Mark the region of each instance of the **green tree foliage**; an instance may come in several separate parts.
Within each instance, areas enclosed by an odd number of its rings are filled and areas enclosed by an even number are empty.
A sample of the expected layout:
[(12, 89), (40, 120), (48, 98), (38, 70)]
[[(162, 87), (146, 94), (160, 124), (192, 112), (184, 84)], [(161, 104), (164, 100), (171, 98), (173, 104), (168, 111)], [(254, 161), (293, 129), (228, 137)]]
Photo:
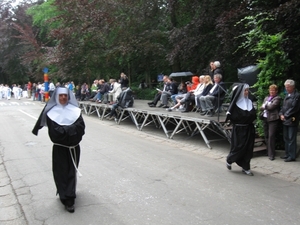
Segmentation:
[[(257, 103), (259, 109), (265, 97), (269, 95), (268, 89), (271, 84), (276, 84), (279, 88), (279, 92), (282, 86), (283, 88), (284, 78), (286, 73), (291, 65), (291, 61), (288, 57), (288, 54), (284, 50), (283, 46), (287, 40), (284, 37), (284, 32), (274, 34), (270, 34), (264, 30), (265, 25), (268, 21), (272, 21), (275, 19), (266, 13), (261, 13), (255, 16), (249, 16), (241, 20), (241, 24), (245, 22), (246, 27), (251, 29), (246, 33), (240, 36), (246, 39), (240, 47), (248, 49), (252, 54), (257, 57), (257, 64), (260, 69), (257, 82), (253, 87), (257, 89), (255, 94), (258, 100)], [(264, 134), (263, 133), (263, 129), (261, 121), (257, 121), (260, 135)], [(258, 115), (260, 112), (258, 109)]]
[[(300, 69), (299, 59), (300, 54), (297, 50), (300, 46), (300, 31), (297, 26), (300, 19), (299, 0), (266, 1), (262, 0), (250, 1), (231, 0), (227, 1), (215, 0), (106, 0), (102, 1), (90, 0), (61, 0), (36, 1), (25, 15), (28, 5), (24, 4), (15, 9), (5, 11), (5, 6), (1, 5), (1, 18), (10, 18), (9, 22), (1, 20), (0, 29), (4, 29), (8, 34), (5, 40), (6, 44), (1, 46), (1, 67), (7, 72), (9, 55), (19, 58), (14, 63), (21, 63), (19, 69), (25, 76), (31, 79), (38, 79), (41, 75), (41, 68), (46, 65), (52, 68), (51, 75), (60, 80), (73, 80), (79, 82), (89, 82), (96, 78), (118, 78), (120, 72), (124, 71), (130, 78), (131, 82), (138, 82), (142, 78), (148, 82), (160, 73), (168, 74), (172, 72), (188, 70), (199, 74), (205, 73), (210, 60), (217, 60), (221, 61), (225, 74), (225, 81), (237, 81), (237, 68), (256, 63), (263, 53), (254, 54), (247, 48), (238, 49), (245, 40), (237, 37), (246, 33), (250, 30), (242, 24), (235, 26), (236, 23), (247, 16), (251, 17), (267, 11), (273, 19), (265, 22), (261, 30), (271, 35), (282, 34), (285, 41), (282, 46), (282, 50), (287, 53), (293, 64), (283, 76), (293, 78), (297, 81), (297, 73)], [(11, 48), (19, 49), (11, 52)], [(12, 79), (6, 76), (7, 81)], [(17, 73), (10, 72), (13, 76)]]
[[(19, 83), (21, 84), (27, 82), (33, 74), (36, 68), (32, 64), (32, 56), (33, 50), (32, 46), (27, 45), (28, 41), (25, 41), (25, 34), (27, 38), (31, 37), (31, 41), (32, 43), (36, 42), (31, 25), (32, 21), (30, 17), (26, 16), (25, 11), (29, 5), (27, 4), (22, 5), (22, 7), (14, 7), (9, 3), (4, 3), (0, 2), (0, 39), (1, 43), (0, 48), (0, 65), (1, 69), (0, 74), (0, 82), (9, 84), (14, 83)], [(27, 31), (23, 33), (23, 39), (19, 39), (16, 37), (20, 36), (20, 32), (16, 28), (21, 26), (22, 23), (27, 28), (22, 28), (22, 31)]]
[(52, 21), (53, 18), (57, 17), (60, 13), (57, 9), (53, 4), (56, 1), (52, 0), (48, 0), (41, 4), (36, 4), (31, 7), (26, 11), (27, 15), (29, 15), (33, 17), (32, 25), (39, 28), (39, 30), (38, 37), (46, 43), (49, 39), (49, 34), (51, 30), (56, 28), (60, 26), (60, 21)]

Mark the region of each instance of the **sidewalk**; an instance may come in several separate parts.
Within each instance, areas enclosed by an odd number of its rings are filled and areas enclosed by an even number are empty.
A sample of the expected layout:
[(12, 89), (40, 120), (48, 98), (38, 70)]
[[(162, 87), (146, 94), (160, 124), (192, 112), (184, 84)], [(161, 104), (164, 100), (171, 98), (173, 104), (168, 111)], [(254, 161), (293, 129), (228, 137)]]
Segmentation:
[[(280, 179), (299, 184), (300, 186), (300, 160), (299, 156), (294, 162), (285, 162), (279, 157), (284, 155), (284, 150), (277, 150), (276, 153), (275, 160), (273, 161), (269, 160), (267, 155), (265, 151), (255, 152), (251, 161), (251, 169), (255, 177), (255, 174), (259, 173), (267, 176), (271, 176)], [(224, 170), (226, 170), (226, 158), (229, 152), (230, 148), (229, 143), (223, 142), (218, 143), (214, 143), (212, 149), (207, 148), (204, 143), (202, 147), (199, 147), (199, 145), (189, 141), (183, 142), (184, 141), (172, 140), (168, 139), (169, 143), (184, 150), (189, 151), (209, 157), (219, 161), (224, 164)], [(297, 140), (297, 144), (298, 150), (300, 147), (300, 133), (298, 133)], [(239, 166), (234, 163), (232, 166), (233, 170), (241, 170)]]
[(2, 149), (0, 149), (0, 200), (1, 198), (0, 205), (0, 223), (3, 225), (22, 225), (27, 224), (27, 223), (17, 198), (14, 190), (12, 186), (11, 181), (7, 173), (5, 166), (3, 162)]

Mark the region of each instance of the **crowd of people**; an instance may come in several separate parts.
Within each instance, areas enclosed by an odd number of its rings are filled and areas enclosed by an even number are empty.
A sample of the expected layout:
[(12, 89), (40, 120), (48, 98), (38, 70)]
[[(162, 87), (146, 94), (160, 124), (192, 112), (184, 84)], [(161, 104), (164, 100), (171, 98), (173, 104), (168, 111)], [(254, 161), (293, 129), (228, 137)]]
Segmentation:
[[(267, 146), (267, 155), (272, 162), (275, 158), (276, 148), (276, 134), (281, 121), (283, 128), (283, 134), (285, 154), (280, 157), (285, 162), (291, 162), (296, 160), (297, 148), (297, 135), (300, 117), (300, 93), (295, 89), (295, 80), (287, 79), (284, 84), (286, 94), (283, 100), (278, 94), (278, 86), (274, 84), (269, 86), (269, 95), (265, 97), (263, 103), (259, 108), (260, 112), (260, 118), (263, 122), (264, 134), (265, 142)], [(250, 169), (250, 163), (253, 153), (253, 148), (255, 136), (254, 120), (256, 120), (256, 111), (251, 100), (248, 98), (249, 90), (249, 85), (245, 84), (240, 84), (234, 88), (230, 105), (227, 114), (227, 120), (233, 125), (231, 139), (231, 149), (226, 161), (226, 166), (230, 171), (232, 167), (232, 163), (236, 163), (241, 167), (243, 172), (248, 175), (253, 176), (253, 174)]]
[(78, 101), (84, 101), (89, 100), (93, 102), (102, 103), (107, 103), (114, 104), (116, 101), (121, 92), (127, 88), (128, 88), (129, 84), (129, 80), (125, 73), (121, 73), (120, 76), (119, 80), (113, 79), (109, 79), (108, 83), (104, 79), (94, 80), (94, 81), (90, 88), (89, 85), (85, 83), (84, 83), (80, 86), (76, 86), (76, 89), (75, 96)]
[[(149, 107), (156, 107), (159, 102), (158, 108), (163, 108), (170, 112), (177, 109), (183, 113), (193, 110), (203, 116), (207, 116), (212, 117), (221, 105), (226, 93), (223, 72), (219, 61), (210, 62), (210, 69), (207, 75), (196, 76), (192, 76), (191, 81), (178, 83), (167, 75), (163, 75), (163, 87), (160, 89), (157, 88), (157, 92), (152, 101), (148, 103)], [(285, 146), (285, 155), (281, 157), (286, 162), (291, 162), (296, 160), (296, 155), (297, 145), (296, 139), (300, 117), (300, 95), (296, 89), (294, 80), (287, 79), (284, 84), (286, 95), (283, 100), (278, 94), (278, 86), (274, 84), (270, 85), (269, 90), (269, 95), (264, 98), (263, 104), (256, 109), (260, 111), (260, 118), (263, 124), (265, 142), (267, 146), (267, 153), (268, 157), (272, 162), (275, 158), (276, 140), (276, 136), (281, 121), (283, 128), (283, 135)], [(250, 161), (252, 157), (253, 148), (255, 133), (253, 123), (256, 119), (256, 111), (249, 97), (249, 86), (246, 84), (240, 84), (233, 89), (230, 104), (227, 113), (227, 118), (233, 126), (231, 140), (231, 149), (226, 162), (227, 168), (231, 170), (231, 164), (235, 162), (243, 168), (243, 172), (249, 175), (253, 175), (250, 169)], [(107, 103), (113, 105), (111, 112), (107, 119), (117, 119), (116, 109), (120, 106), (127, 107), (124, 102), (122, 103), (125, 94), (124, 90), (128, 90), (129, 81), (127, 75), (121, 72), (119, 80), (111, 79), (107, 82), (103, 79), (95, 80), (90, 87), (86, 82), (75, 87), (74, 82), (68, 82), (64, 84), (49, 82), (49, 94), (50, 98), (55, 90), (59, 87), (65, 87), (73, 93), (77, 101), (83, 101), (87, 100), (99, 103)], [(14, 84), (11, 86), (0, 84), (0, 99), (4, 98), (9, 100), (13, 95), (16, 100), (22, 97), (31, 98), (35, 100), (43, 101), (45, 88), (43, 83), (34, 83), (28, 82), (23, 88), (19, 85)], [(146, 87), (144, 81), (142, 81), (141, 89)], [(132, 99), (132, 91), (128, 92), (128, 96)], [(126, 104), (131, 101), (129, 108), (133, 104), (133, 100), (128, 100)], [(243, 136), (244, 132), (248, 135)]]
[[(170, 112), (178, 108), (182, 113), (191, 111), (193, 104), (196, 108), (196, 111), (201, 113), (203, 115), (212, 117), (221, 104), (224, 98), (226, 93), (226, 89), (225, 84), (222, 80), (223, 80), (223, 73), (220, 67), (220, 61), (210, 62), (210, 69), (209, 74), (205, 75), (197, 76), (193, 76), (191, 80), (186, 82), (181, 82), (178, 86), (176, 81), (172, 80), (173, 79), (166, 75), (163, 78), (164, 85), (162, 90), (157, 89), (157, 93), (152, 101), (148, 103), (149, 107), (156, 107), (156, 106), (160, 100), (161, 104), (157, 107), (164, 108)], [(172, 102), (169, 101), (171, 98)], [(171, 104), (174, 106), (169, 106)]]
[[(45, 101), (45, 83), (41, 82), (35, 83), (31, 83), (30, 80), (27, 84), (20, 86), (22, 85), (17, 84), (13, 84), (10, 86), (6, 84), (5, 85), (1, 84), (0, 85), (0, 99), (5, 99), (9, 100), (13, 97), (14, 99), (18, 99), (25, 98), (31, 99), (34, 101)], [(72, 91), (73, 91), (74, 87), (74, 82), (68, 82), (64, 84), (57, 83), (54, 85), (50, 80), (49, 85), (49, 96), (51, 96), (54, 91), (55, 88), (58, 87), (64, 86), (68, 88)]]

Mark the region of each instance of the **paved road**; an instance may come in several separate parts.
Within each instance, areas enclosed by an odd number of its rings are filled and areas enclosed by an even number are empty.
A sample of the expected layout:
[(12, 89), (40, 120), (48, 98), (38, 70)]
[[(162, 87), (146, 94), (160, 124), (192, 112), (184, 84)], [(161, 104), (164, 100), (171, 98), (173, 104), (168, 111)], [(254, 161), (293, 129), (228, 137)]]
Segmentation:
[(84, 116), (87, 128), (82, 145), (82, 155), (79, 170), (84, 176), (78, 179), (76, 210), (74, 214), (66, 212), (55, 195), (55, 189), (51, 169), (51, 144), (45, 127), (37, 137), (30, 133), (43, 105), (37, 102), (33, 104), (0, 106), (0, 225), (19, 224), (108, 224), (116, 225), (125, 224), (213, 224), (299, 224), (300, 214), (299, 162), (285, 163), (277, 157), (275, 161), (269, 161), (267, 157), (257, 156), (252, 160), (253, 178), (242, 174), (240, 168), (234, 164), (232, 172), (225, 169), (225, 158), (229, 145), (224, 141), (212, 143), (213, 150), (208, 150), (200, 137), (189, 139), (184, 135), (179, 135), (173, 140), (167, 140), (162, 131), (149, 128), (140, 133), (131, 123), (116, 124), (112, 121), (102, 121), (95, 117)]

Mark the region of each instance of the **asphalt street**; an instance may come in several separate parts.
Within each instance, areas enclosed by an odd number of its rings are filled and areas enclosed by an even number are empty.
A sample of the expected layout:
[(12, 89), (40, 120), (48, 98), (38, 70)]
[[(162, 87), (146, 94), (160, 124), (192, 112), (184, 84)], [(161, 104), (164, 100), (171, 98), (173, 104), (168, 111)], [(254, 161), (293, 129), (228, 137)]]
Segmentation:
[(279, 151), (275, 160), (271, 161), (265, 156), (257, 154), (251, 162), (253, 177), (243, 174), (235, 163), (231, 172), (226, 169), (225, 158), (229, 150), (229, 145), (225, 140), (212, 143), (213, 149), (208, 149), (200, 135), (192, 138), (182, 135), (175, 136), (173, 140), (166, 138), (162, 131), (150, 126), (139, 132), (131, 122), (123, 122), (118, 126), (114, 121), (100, 120), (95, 116), (84, 116), (86, 127), (86, 133), (81, 144), (82, 149), (79, 170), (83, 176), (78, 178), (75, 214), (68, 213), (61, 204), (56, 193), (51, 167), (51, 152), (52, 144), (48, 136), (46, 127), (42, 129), (36, 138), (31, 131), (44, 105), (40, 103), (24, 99), (19, 100), (0, 100), (0, 224), (7, 225), (23, 224), (44, 225), (60, 224), (91, 225), (134, 225), (153, 224), (157, 225), (174, 224), (182, 225), (193, 224), (209, 224), (213, 225), (230, 224), (236, 225), (269, 224), (300, 224), (300, 161), (285, 163), (278, 156), (284, 152)]

